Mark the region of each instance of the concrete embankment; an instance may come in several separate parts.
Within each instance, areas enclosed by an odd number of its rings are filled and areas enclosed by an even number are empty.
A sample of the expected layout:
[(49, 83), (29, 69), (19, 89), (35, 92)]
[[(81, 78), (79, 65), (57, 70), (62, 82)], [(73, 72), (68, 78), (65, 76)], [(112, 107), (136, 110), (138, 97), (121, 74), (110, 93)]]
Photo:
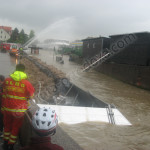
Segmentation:
[[(34, 86), (36, 91), (35, 94), (36, 95), (40, 94), (39, 93), (39, 85), (38, 81), (40, 81), (41, 91), (40, 97), (46, 101), (46, 102), (50, 102), (51, 98), (55, 93), (54, 91), (55, 87), (55, 83), (56, 84), (63, 78), (65, 78), (65, 74), (58, 70), (52, 66), (47, 65), (41, 61), (41, 60), (34, 57), (30, 57), (28, 56), (19, 61), (24, 64), (25, 64), (26, 67), (26, 71), (28, 75), (29, 80)], [(56, 133), (52, 138), (52, 142), (57, 144), (61, 146), (66, 150), (82, 150), (82, 148), (65, 132), (58, 126), (56, 132)], [(33, 134), (32, 128), (31, 128), (28, 117), (26, 115), (24, 122), (20, 135), (21, 139), (21, 144), (24, 146), (28, 144), (29, 144), (30, 138)], [(32, 103), (31, 102), (31, 107), (29, 110), (30, 118), (35, 111), (38, 107), (36, 104)], [(36, 100), (38, 103), (38, 100), (37, 96), (35, 96)]]

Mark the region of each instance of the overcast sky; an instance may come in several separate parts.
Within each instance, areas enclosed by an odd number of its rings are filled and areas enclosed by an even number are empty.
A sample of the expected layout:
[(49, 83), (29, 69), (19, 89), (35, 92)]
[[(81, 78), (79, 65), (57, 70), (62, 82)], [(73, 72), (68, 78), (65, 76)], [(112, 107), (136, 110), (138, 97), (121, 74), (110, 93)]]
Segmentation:
[(21, 31), (22, 27), (27, 34), (31, 29), (34, 30), (37, 36), (42, 37), (62, 39), (70, 40), (79, 39), (83, 39), (87, 37), (110, 36), (108, 35), (127, 33), (133, 32), (150, 31), (150, 0), (0, 0), (0, 25), (10, 26), (14, 29), (16, 26)]

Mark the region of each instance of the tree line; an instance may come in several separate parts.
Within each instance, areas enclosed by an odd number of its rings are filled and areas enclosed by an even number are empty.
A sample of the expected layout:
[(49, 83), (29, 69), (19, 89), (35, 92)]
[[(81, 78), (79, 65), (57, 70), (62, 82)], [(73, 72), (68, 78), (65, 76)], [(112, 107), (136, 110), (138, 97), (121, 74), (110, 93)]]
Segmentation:
[(25, 33), (23, 29), (19, 32), (19, 31), (16, 27), (12, 32), (11, 36), (9, 40), (6, 42), (14, 43), (18, 43), (23, 44), (27, 42), (29, 40), (35, 36), (35, 34), (33, 30), (30, 31), (29, 35)]

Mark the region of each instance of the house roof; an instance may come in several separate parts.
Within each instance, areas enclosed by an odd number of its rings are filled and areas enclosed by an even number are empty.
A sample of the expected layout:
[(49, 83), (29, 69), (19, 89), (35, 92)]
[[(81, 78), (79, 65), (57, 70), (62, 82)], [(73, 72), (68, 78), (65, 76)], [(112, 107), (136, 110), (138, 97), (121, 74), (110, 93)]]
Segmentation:
[(13, 29), (10, 27), (4, 26), (0, 26), (0, 29), (3, 29), (7, 31), (11, 31)]
[(9, 35), (12, 30), (12, 27), (4, 26), (0, 26), (0, 30), (1, 29), (5, 30)]

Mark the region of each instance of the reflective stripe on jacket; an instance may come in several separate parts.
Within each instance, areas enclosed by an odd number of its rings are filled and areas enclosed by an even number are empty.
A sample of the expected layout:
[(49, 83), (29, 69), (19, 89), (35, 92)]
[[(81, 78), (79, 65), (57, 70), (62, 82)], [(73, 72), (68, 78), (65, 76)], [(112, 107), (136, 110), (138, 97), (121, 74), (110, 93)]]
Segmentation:
[(4, 110), (12, 112), (25, 112), (27, 110), (25, 109), (11, 109), (4, 107), (2, 107), (1, 110), (4, 111)]
[(11, 98), (21, 100), (27, 100), (27, 98), (26, 97), (22, 97), (11, 95), (9, 95), (7, 94), (2, 97), (7, 98)]

